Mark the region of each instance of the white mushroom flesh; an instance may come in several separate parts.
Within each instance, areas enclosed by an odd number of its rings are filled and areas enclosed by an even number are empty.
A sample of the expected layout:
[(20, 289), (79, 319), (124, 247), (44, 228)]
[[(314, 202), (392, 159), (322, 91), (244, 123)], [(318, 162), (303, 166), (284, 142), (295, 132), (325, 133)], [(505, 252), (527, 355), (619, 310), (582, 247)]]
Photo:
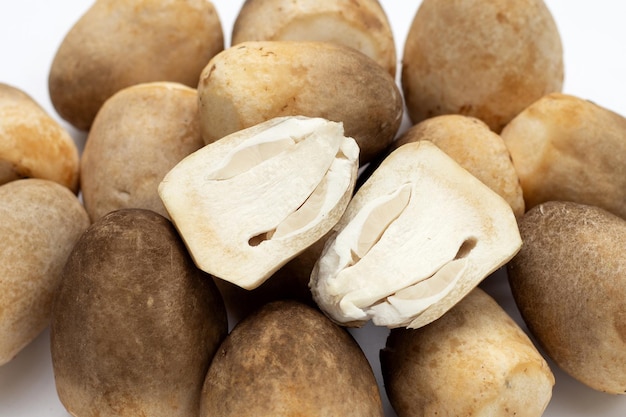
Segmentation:
[(357, 193), (335, 228), (336, 233), (328, 242), (313, 271), (310, 285), (316, 303), (336, 322), (347, 325), (360, 325), (371, 319), (377, 325), (392, 327), (419, 327), (441, 316), (484, 278), (511, 259), (522, 245), (515, 218), (509, 205), (499, 196), (465, 170), (430, 142), (406, 144), (390, 155)]
[(167, 174), (159, 188), (161, 199), (199, 268), (220, 278), (249, 289), (257, 287), (279, 268), (327, 233), (343, 214), (354, 189), (358, 167), (358, 146), (353, 139), (344, 136), (342, 124), (319, 118), (293, 117), (281, 117), (235, 133), (206, 146), (183, 160)]

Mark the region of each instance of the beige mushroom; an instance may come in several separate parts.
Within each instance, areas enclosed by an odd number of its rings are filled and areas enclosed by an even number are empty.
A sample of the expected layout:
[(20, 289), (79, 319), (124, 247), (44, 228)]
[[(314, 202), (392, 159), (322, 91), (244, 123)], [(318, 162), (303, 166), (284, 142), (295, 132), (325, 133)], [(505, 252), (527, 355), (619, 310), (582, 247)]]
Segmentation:
[(350, 326), (359, 326), (371, 319), (374, 324), (390, 327), (420, 327), (440, 317), (490, 274), (510, 260), (520, 248), (521, 241), (515, 217), (509, 204), (428, 140), (403, 145), (388, 156), (353, 197), (342, 218), (335, 227), (336, 235), (330, 238), (312, 273), (310, 284), (314, 299), (320, 308), (338, 323)]
[(520, 180), (527, 210), (546, 201), (570, 201), (600, 207), (626, 219), (626, 117), (577, 96), (555, 93), (537, 100), (518, 115), (506, 126), (501, 135), (510, 153)]
[(199, 417), (384, 417), (380, 393), (371, 365), (355, 340), (345, 329), (333, 323), (318, 310), (292, 300), (280, 300), (263, 305), (237, 324), (222, 343), (209, 368), (203, 386)]
[(234, 132), (276, 117), (295, 116), (320, 117), (343, 124), (346, 135), (354, 138), (359, 146), (361, 164), (370, 161), (384, 151), (394, 139), (402, 121), (403, 111), (402, 95), (393, 77), (367, 56), (351, 48), (328, 42), (302, 41), (261, 41), (247, 42), (228, 48), (209, 61), (202, 73), (198, 85), (199, 109), (202, 135), (207, 144)]
[(81, 188), (84, 204), (93, 222), (113, 210), (124, 208), (144, 208), (168, 216), (157, 192), (158, 185), (168, 171), (186, 156), (205, 145), (200, 133), (196, 90), (178, 83), (168, 82), (154, 82), (134, 85), (121, 90), (106, 101), (99, 112), (89, 133), (81, 159)]
[(541, 417), (551, 399), (555, 378), (545, 360), (518, 324), (486, 292), (477, 287), (439, 320), (419, 329), (395, 329), (390, 332), (385, 349), (381, 350), (381, 366), (385, 389), (398, 417), (448, 416), (495, 417)]
[(215, 276), (247, 289), (256, 288), (283, 265), (325, 235), (340, 218), (352, 194), (357, 175), (359, 150), (354, 139), (344, 136), (342, 125), (322, 118), (285, 117), (271, 120), (227, 136), (195, 152), (181, 161), (167, 174), (159, 186), (159, 194), (172, 220), (182, 236), (199, 268)]
[(407, 33), (402, 60), (401, 80), (408, 113), (414, 124), (430, 117), (443, 114), (464, 114), (482, 119), (494, 131), (499, 132), (514, 117), (527, 106), (544, 95), (562, 89), (564, 75), (563, 50), (559, 31), (549, 9), (543, 0), (455, 0), (423, 0), (420, 5)]
[(212, 2), (205, 0), (172, 1), (168, 0), (96, 0), (68, 32), (58, 48), (50, 67), (48, 82), (50, 98), (58, 114), (78, 129), (88, 130), (102, 104), (117, 91), (134, 84), (158, 81), (172, 81), (195, 87), (203, 67), (213, 56), (224, 48), (223, 32), (220, 19)]
[(68, 189), (50, 180), (30, 178), (18, 180), (0, 186), (0, 265), (2, 266), (0, 284), (0, 365), (8, 362), (44, 330), (50, 321), (53, 301), (62, 278), (62, 270), (71, 251), (82, 234), (89, 226), (89, 218), (77, 196)]
[(77, 194), (79, 183), (79, 153), (76, 145), (69, 133), (55, 120), (30, 96), (16, 87), (0, 83), (0, 185), (21, 178), (38, 178), (51, 180), (67, 187)]
[(396, 53), (393, 34), (385, 12), (377, 0), (312, 0), (302, 1), (280, 0), (247, 0), (243, 5), (235, 21), (232, 33), (232, 45), (248, 41), (285, 40), (307, 41), (306, 40), (335, 42), (355, 49), (370, 57), (395, 78), (396, 72)]
[(524, 242), (523, 247), (507, 266), (510, 287), (516, 304), (531, 333), (554, 363), (571, 376), (592, 389), (608, 393), (626, 395), (626, 287), (626, 220), (598, 207), (565, 201), (551, 201), (536, 206), (529, 210), (519, 222), (520, 232)]

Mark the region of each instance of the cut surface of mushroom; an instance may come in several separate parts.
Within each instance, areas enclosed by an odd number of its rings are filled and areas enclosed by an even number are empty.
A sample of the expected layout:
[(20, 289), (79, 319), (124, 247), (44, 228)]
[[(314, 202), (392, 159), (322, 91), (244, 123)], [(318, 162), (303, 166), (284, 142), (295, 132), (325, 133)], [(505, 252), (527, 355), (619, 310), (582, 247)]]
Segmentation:
[(173, 222), (179, 231), (198, 267), (215, 276), (247, 289), (256, 288), (280, 267), (326, 234), (343, 214), (354, 189), (358, 167), (358, 146), (353, 139), (343, 135), (343, 125), (323, 118), (291, 117), (279, 117), (227, 136), (199, 150), (182, 161), (167, 174), (159, 187), (159, 194)]
[(514, 215), (509, 205), (498, 195), (470, 174), (429, 141), (401, 146), (388, 157), (357, 192), (337, 225), (312, 273), (310, 284), (314, 300), (331, 319), (343, 325), (359, 326), (371, 319), (377, 325), (391, 327), (420, 327), (438, 318), (461, 299), (483, 279), (510, 260), (521, 248), (521, 240)]

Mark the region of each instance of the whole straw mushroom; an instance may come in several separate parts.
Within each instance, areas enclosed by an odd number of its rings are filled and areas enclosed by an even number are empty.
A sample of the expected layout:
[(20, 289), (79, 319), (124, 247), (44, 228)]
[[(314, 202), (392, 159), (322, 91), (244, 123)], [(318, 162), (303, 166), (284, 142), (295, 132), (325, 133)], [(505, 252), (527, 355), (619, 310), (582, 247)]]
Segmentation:
[(21, 178), (38, 178), (52, 180), (78, 193), (79, 185), (79, 152), (77, 146), (69, 133), (30, 96), (20, 89), (0, 82), (0, 185)]
[(548, 93), (561, 91), (564, 77), (563, 50), (559, 31), (551, 14), (543, 0), (424, 0), (420, 4), (406, 37), (402, 61), (401, 83), (409, 116), (414, 124), (427, 118), (444, 114), (462, 114), (482, 119), (494, 132), (499, 132), (510, 120), (531, 103)]
[(322, 41), (333, 42), (350, 47), (363, 53), (374, 60), (395, 79), (396, 73), (396, 49), (392, 30), (384, 10), (378, 0), (307, 0), (303, 1), (279, 0), (249, 0), (244, 2), (236, 18), (232, 31), (232, 45), (250, 41), (273, 41), (278, 40), (289, 41)]
[(171, 1), (165, 0), (96, 0), (92, 5), (67, 33), (57, 50), (49, 70), (48, 83), (50, 98), (54, 107), (61, 117), (77, 128), (85, 131), (89, 130), (98, 111), (106, 100), (118, 91), (135, 84), (158, 81), (178, 82), (196, 88), (200, 73), (209, 59), (224, 48), (224, 38), (220, 19), (212, 2), (205, 0)]
[(12, 181), (0, 186), (0, 264), (2, 268), (0, 283), (0, 366), (11, 361), (15, 355), (32, 342), (50, 323), (53, 301), (63, 277), (62, 270), (77, 241), (90, 224), (89, 217), (77, 196), (67, 188), (51, 180), (30, 178)]
[(419, 328), (439, 318), (490, 274), (510, 260), (517, 252), (522, 244), (514, 214), (506, 201), (464, 169), (450, 157), (429, 141), (419, 141), (401, 146), (387, 157), (356, 193), (336, 226), (312, 272), (310, 282), (313, 298), (320, 308), (335, 321), (347, 326), (360, 326), (369, 320), (380, 326)]

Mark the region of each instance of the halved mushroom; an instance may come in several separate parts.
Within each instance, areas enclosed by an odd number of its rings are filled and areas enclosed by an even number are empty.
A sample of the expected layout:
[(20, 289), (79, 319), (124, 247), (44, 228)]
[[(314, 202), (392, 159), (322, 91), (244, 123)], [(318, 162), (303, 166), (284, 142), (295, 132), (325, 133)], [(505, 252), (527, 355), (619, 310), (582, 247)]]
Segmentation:
[(195, 152), (183, 160), (166, 175), (159, 187), (159, 194), (170, 216), (180, 233), (198, 267), (208, 273), (247, 289), (256, 288), (284, 264), (325, 235), (341, 217), (353, 192), (357, 174), (359, 149), (354, 139), (344, 136), (342, 124), (323, 119), (296, 116), (276, 118), (229, 135)]
[(314, 300), (329, 317), (342, 325), (359, 326), (372, 318), (374, 324), (390, 327), (420, 327), (440, 317), (490, 274), (510, 260), (521, 248), (521, 240), (515, 217), (509, 204), (428, 140), (403, 145), (389, 155), (354, 196), (312, 272), (310, 284)]

